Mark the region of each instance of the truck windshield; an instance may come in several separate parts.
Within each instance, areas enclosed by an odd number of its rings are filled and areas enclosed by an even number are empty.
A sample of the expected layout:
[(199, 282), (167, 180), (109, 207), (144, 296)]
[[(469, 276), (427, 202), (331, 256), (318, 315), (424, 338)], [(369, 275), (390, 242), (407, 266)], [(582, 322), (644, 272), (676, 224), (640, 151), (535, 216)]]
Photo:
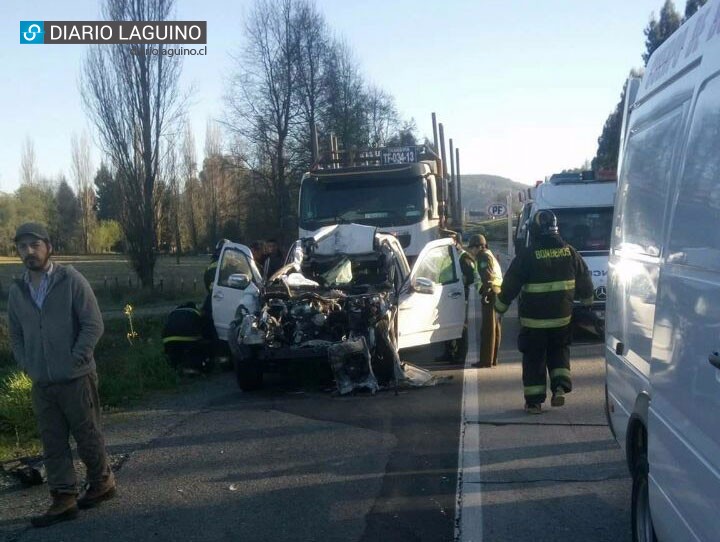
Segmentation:
[(580, 252), (588, 252), (609, 251), (613, 214), (613, 207), (552, 209), (557, 217), (560, 236), (568, 243)]
[(353, 180), (320, 180), (309, 178), (304, 180), (301, 187), (299, 217), (300, 227), (307, 230), (314, 230), (330, 224), (351, 222), (380, 227), (414, 224), (421, 221), (425, 213), (425, 199), (424, 178), (418, 177), (387, 179), (373, 179), (367, 182), (359, 183)]

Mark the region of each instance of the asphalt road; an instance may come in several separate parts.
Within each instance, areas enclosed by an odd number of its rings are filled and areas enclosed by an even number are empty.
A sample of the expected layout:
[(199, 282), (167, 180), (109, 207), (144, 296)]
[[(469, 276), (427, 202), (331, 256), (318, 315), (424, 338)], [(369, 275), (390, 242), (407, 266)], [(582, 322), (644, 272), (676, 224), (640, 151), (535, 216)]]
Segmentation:
[[(138, 409), (109, 416), (108, 439), (113, 456), (123, 458), (118, 473), (119, 497), (95, 510), (83, 512), (80, 519), (43, 530), (27, 528), (27, 517), (45, 504), (46, 488), (0, 490), (0, 538), (16, 541), (99, 540), (109, 541), (180, 540), (306, 541), (488, 541), (629, 540), (630, 483), (620, 451), (607, 429), (602, 409), (604, 368), (599, 344), (573, 346), (573, 371), (576, 388), (565, 407), (531, 418), (524, 414), (518, 355), (514, 345), (518, 321), (506, 317), (499, 368), (476, 370), (433, 360), (438, 348), (404, 352), (402, 357), (451, 378), (435, 387), (339, 398), (317, 386), (299, 387), (288, 377), (272, 377), (262, 392), (243, 394), (237, 390), (231, 373), (220, 374), (181, 397), (166, 397)], [(466, 446), (461, 475), (461, 507), (456, 507), (463, 388), (477, 390), (476, 407), (465, 415), (467, 425), (477, 429), (475, 449)]]
[[(498, 368), (466, 371), (465, 443), (462, 468), (458, 540), (465, 542), (531, 540), (535, 542), (570, 540), (620, 542), (630, 540), (630, 499), (631, 483), (622, 453), (607, 427), (604, 412), (604, 362), (599, 339), (578, 329), (571, 351), (574, 391), (567, 395), (566, 406), (554, 409), (547, 402), (541, 415), (532, 417), (523, 412), (520, 358), (514, 347), (519, 325), (516, 318), (509, 317), (503, 323), (503, 341)], [(473, 390), (477, 394), (472, 408), (466, 408)]]

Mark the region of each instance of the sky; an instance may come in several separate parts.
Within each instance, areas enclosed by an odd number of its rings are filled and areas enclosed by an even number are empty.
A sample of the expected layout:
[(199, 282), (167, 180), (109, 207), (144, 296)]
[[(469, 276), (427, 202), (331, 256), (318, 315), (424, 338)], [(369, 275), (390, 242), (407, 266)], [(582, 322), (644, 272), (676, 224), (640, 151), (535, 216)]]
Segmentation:
[[(528, 185), (564, 168), (579, 167), (594, 156), (604, 121), (617, 104), (624, 80), (632, 68), (642, 66), (643, 32), (653, 12), (658, 13), (664, 0), (423, 0), (315, 0), (335, 35), (349, 44), (367, 81), (392, 94), (402, 118), (415, 118), (419, 137), (432, 139), (431, 112), (435, 112), (448, 138), (459, 148), (462, 174), (497, 174)], [(0, 84), (0, 191), (13, 192), (19, 185), (22, 144), (28, 136), (33, 142), (40, 175), (52, 178), (71, 174), (71, 136), (86, 131), (93, 142), (94, 166), (99, 165), (101, 154), (95, 131), (84, 110), (79, 91), (80, 71), (88, 45), (20, 45), (19, 20), (98, 20), (101, 0), (34, 0), (4, 0), (0, 5), (0, 66), (4, 84)], [(209, 53), (204, 57), (185, 57), (180, 87), (194, 87), (188, 113), (201, 158), (208, 120), (222, 118), (228, 77), (242, 68), (235, 59), (244, 44), (243, 23), (252, 6), (251, 0), (176, 0), (177, 20), (207, 20)], [(676, 0), (677, 10), (684, 11), (684, 0)]]

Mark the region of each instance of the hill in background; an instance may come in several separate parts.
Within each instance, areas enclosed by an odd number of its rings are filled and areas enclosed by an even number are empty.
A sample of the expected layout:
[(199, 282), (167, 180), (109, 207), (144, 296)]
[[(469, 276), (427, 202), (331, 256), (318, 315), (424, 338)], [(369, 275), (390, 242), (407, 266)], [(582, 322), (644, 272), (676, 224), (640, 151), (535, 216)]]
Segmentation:
[(521, 205), (518, 201), (518, 192), (525, 192), (529, 185), (513, 181), (512, 180), (501, 176), (481, 174), (463, 174), (461, 177), (461, 186), (462, 206), (468, 211), (478, 211), (485, 213), (488, 206), (492, 203), (506, 203), (506, 194), (510, 191), (513, 195), (513, 210), (518, 211)]

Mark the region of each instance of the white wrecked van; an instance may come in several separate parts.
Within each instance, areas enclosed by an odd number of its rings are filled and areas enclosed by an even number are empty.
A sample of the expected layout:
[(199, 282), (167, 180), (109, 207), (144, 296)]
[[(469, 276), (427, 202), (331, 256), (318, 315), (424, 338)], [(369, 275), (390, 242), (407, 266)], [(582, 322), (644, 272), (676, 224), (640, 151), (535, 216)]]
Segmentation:
[(652, 55), (642, 81), (630, 83), (624, 124), (618, 192), (609, 265), (608, 298), (606, 319), (607, 407), (610, 426), (625, 452), (633, 478), (632, 511), (634, 541), (720, 541), (720, 290), (720, 0), (711, 0), (680, 28)]

